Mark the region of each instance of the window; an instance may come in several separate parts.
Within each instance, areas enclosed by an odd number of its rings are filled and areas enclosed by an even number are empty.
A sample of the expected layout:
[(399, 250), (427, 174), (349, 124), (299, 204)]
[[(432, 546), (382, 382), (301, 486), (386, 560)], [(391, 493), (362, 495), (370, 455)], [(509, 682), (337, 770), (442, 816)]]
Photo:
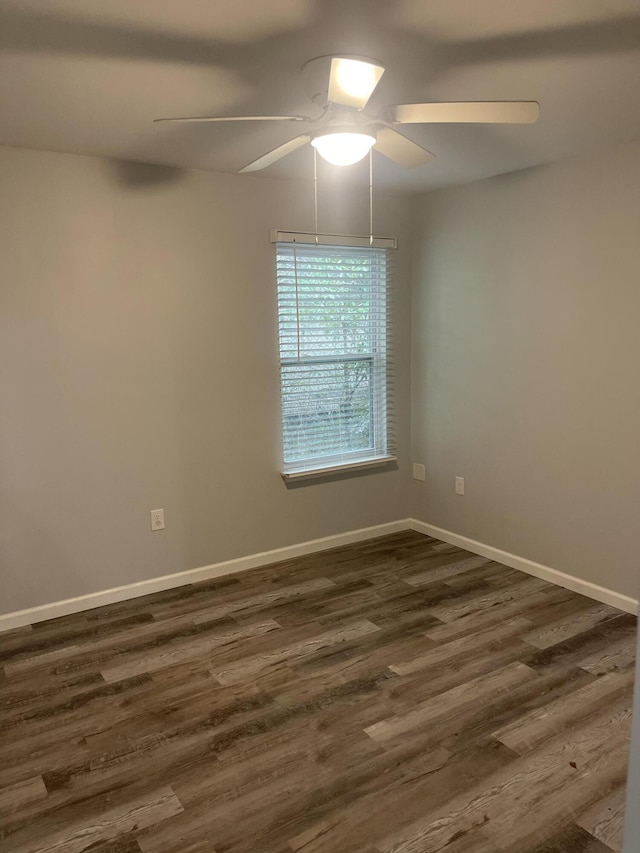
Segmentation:
[(304, 476), (339, 468), (383, 463), (394, 458), (390, 400), (390, 361), (389, 356), (388, 289), (390, 277), (390, 251), (384, 248), (365, 246), (324, 245), (282, 241), (276, 243), (284, 477)]

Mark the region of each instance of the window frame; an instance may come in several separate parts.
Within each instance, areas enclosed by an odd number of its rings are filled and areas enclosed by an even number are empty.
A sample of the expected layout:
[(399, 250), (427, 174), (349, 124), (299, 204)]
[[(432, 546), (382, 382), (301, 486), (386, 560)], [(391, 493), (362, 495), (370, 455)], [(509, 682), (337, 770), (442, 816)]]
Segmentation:
[[(363, 353), (342, 353), (301, 356), (282, 356), (283, 327), (278, 313), (278, 329), (281, 427), (282, 448), (280, 473), (285, 481), (313, 478), (384, 466), (396, 461), (391, 399), (390, 352), (391, 317), (389, 311), (391, 278), (388, 252), (385, 259), (384, 293), (385, 313), (383, 324), (376, 324), (372, 319), (372, 348)], [(285, 462), (285, 443), (283, 367), (319, 364), (344, 364), (351, 362), (369, 362), (369, 388), (370, 398), (369, 407), (371, 444), (368, 448), (349, 450)], [(374, 238), (343, 235), (314, 235), (297, 232), (285, 232), (271, 231), (271, 243), (294, 243), (306, 249), (322, 246), (339, 249), (393, 249), (398, 246), (395, 238)], [(279, 305), (281, 285), (276, 265), (276, 288)], [(275, 256), (278, 260), (278, 245), (275, 245)]]

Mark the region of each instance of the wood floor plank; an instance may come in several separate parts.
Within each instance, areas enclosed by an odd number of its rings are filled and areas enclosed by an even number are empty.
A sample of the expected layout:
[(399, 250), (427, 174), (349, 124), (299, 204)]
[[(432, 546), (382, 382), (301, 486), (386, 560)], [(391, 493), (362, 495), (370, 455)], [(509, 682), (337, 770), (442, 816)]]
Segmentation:
[(280, 648), (239, 662), (222, 669), (212, 669), (210, 673), (222, 684), (232, 684), (247, 680), (254, 677), (271, 666), (284, 661), (292, 661), (310, 655), (314, 652), (343, 643), (349, 639), (358, 638), (371, 633), (379, 631), (379, 627), (366, 620), (361, 620), (343, 628), (322, 633), (303, 641)]
[[(344, 749), (330, 761), (320, 761), (309, 753), (309, 746), (302, 737), (298, 742), (301, 750), (277, 745), (267, 753), (260, 753), (255, 760), (249, 753), (245, 758), (254, 771), (247, 774), (245, 762), (226, 761), (214, 778), (204, 780), (195, 774), (175, 782), (176, 791), (186, 811), (174, 824), (150, 830), (139, 841), (144, 850), (163, 851), (172, 849), (175, 828), (179, 825), (181, 837), (193, 842), (206, 833), (215, 839), (215, 844), (226, 851), (254, 849), (265, 850), (282, 844), (282, 838), (299, 816), (304, 820), (308, 819), (309, 798), (318, 792), (317, 802), (331, 802), (332, 798), (355, 797), (363, 782), (370, 779), (368, 758), (372, 755), (369, 744), (361, 751), (362, 765), (356, 760), (363, 741), (370, 741), (360, 733), (344, 739)], [(446, 758), (421, 756), (424, 770), (440, 767)], [(303, 802), (307, 806), (299, 810)]]
[(598, 710), (602, 705), (612, 702), (622, 694), (628, 694), (633, 688), (633, 672), (629, 670), (622, 673), (611, 673), (527, 714), (521, 716), (514, 722), (494, 732), (493, 736), (511, 749), (521, 754), (529, 751), (558, 733)]
[[(65, 713), (42, 717), (34, 721), (26, 720), (18, 727), (13, 726), (0, 734), (0, 752), (4, 760), (0, 765), (0, 786), (8, 785), (42, 772), (63, 766), (73, 760), (81, 762), (87, 758), (86, 736), (97, 728), (110, 724), (120, 716), (126, 716), (126, 698), (137, 692), (151, 695), (153, 684), (149, 676), (145, 675), (112, 685), (103, 685), (107, 689), (94, 698), (90, 713), (86, 706), (80, 705)], [(110, 711), (105, 715), (105, 704)]]
[(611, 853), (618, 848), (627, 757), (636, 619), (431, 537), (406, 531), (68, 616), (0, 635), (0, 850), (15, 853), (387, 853)]
[(540, 606), (546, 606), (553, 603), (554, 596), (563, 600), (567, 597), (564, 589), (551, 593), (546, 591), (534, 593), (498, 606), (487, 611), (474, 612), (453, 621), (429, 629), (425, 632), (425, 636), (437, 642), (444, 642), (462, 637), (466, 634), (471, 634), (481, 629), (518, 616), (528, 619), (528, 613)]
[(471, 712), (477, 712), (482, 703), (489, 703), (521, 683), (537, 678), (536, 673), (524, 664), (518, 662), (479, 677), (424, 702), (406, 713), (395, 715), (366, 728), (366, 733), (375, 740), (384, 743), (409, 734), (417, 729), (424, 730), (433, 726), (435, 722), (443, 720), (452, 721), (455, 715)]
[(611, 848), (606, 846), (580, 827), (572, 823), (553, 836), (540, 843), (535, 843), (533, 847), (529, 847), (524, 853), (612, 853)]
[(280, 625), (272, 619), (266, 619), (261, 622), (248, 625), (231, 627), (226, 631), (187, 643), (180, 643), (174, 648), (165, 648), (143, 656), (136, 654), (118, 664), (102, 669), (101, 674), (107, 683), (121, 680), (199, 658), (209, 658), (218, 647), (231, 644), (240, 639), (257, 636), (280, 629)]
[[(476, 679), (518, 662), (525, 663), (522, 659), (518, 646), (513, 646), (507, 641), (500, 650), (493, 649), (485, 653), (471, 655), (467, 658), (450, 663), (446, 661), (442, 664), (432, 669), (421, 670), (415, 673), (388, 681), (383, 687), (396, 714), (400, 714), (417, 706), (452, 689), (461, 687)], [(486, 715), (483, 719), (492, 719), (491, 715)]]
[[(406, 743), (385, 753), (387, 760), (395, 760), (396, 766), (387, 791), (371, 784), (355, 801), (340, 804), (332, 810), (315, 807), (303, 807), (308, 816), (305, 828), (289, 839), (290, 849), (307, 853), (333, 853), (338, 850), (348, 853), (361, 850), (370, 839), (377, 850), (376, 842), (388, 833), (391, 820), (394, 825), (405, 825), (424, 815), (426, 805), (435, 810), (455, 794), (487, 777), (510, 762), (508, 750), (495, 750), (495, 744), (482, 743), (474, 745), (473, 749), (458, 756), (451, 756), (437, 772), (424, 772), (424, 768), (405, 755), (405, 750), (413, 750), (415, 755), (421, 755), (411, 744)], [(384, 772), (385, 780), (389, 772)]]
[[(283, 627), (302, 625), (317, 621), (328, 626), (356, 619), (368, 614), (375, 605), (380, 605), (379, 591), (380, 587), (376, 586), (368, 579), (358, 579), (347, 584), (335, 584), (331, 590), (327, 589), (320, 594), (306, 596), (304, 602), (296, 601), (282, 601), (269, 611)], [(389, 590), (393, 600), (393, 589)], [(388, 600), (385, 605), (390, 606)]]
[(613, 670), (619, 670), (628, 668), (635, 662), (636, 644), (636, 638), (632, 630), (626, 634), (616, 639), (597, 650), (578, 660), (578, 666), (595, 675), (603, 675)]
[(71, 645), (55, 650), (55, 656), (50, 663), (48, 653), (31, 654), (28, 659), (16, 658), (9, 666), (12, 678), (23, 681), (34, 677), (32, 670), (38, 669), (37, 677), (73, 678), (77, 678), (89, 672), (98, 670), (123, 654), (153, 650), (172, 642), (184, 641), (231, 627), (236, 629), (237, 623), (229, 616), (195, 625), (193, 621), (193, 613), (179, 614), (159, 623), (154, 620), (130, 626), (113, 636), (99, 636), (89, 645), (85, 643)]
[(461, 596), (453, 603), (431, 608), (432, 615), (444, 622), (452, 622), (468, 615), (479, 612), (484, 613), (499, 605), (517, 601), (523, 597), (542, 590), (548, 585), (544, 582), (536, 578), (526, 578), (519, 583), (508, 586), (504, 589), (493, 589), (482, 595), (475, 595)]
[(0, 788), (0, 814), (5, 814), (13, 812), (28, 803), (48, 797), (48, 792), (41, 775), (26, 779), (4, 788)]
[(140, 848), (138, 843), (131, 833), (125, 833), (116, 840), (104, 842), (91, 847), (90, 853), (140, 853)]
[(22, 658), (30, 654), (35, 656), (40, 651), (50, 651), (58, 647), (68, 648), (72, 644), (90, 643), (100, 636), (116, 637), (124, 629), (141, 624), (152, 622), (153, 618), (149, 612), (137, 613), (104, 623), (85, 620), (80, 624), (67, 630), (57, 629), (49, 623), (49, 630), (32, 631), (27, 637), (23, 635), (17, 635), (12, 643), (3, 636), (2, 648), (0, 652), (0, 661), (5, 664), (15, 658)]
[(409, 675), (424, 669), (436, 667), (446, 662), (451, 662), (461, 657), (465, 657), (503, 642), (506, 639), (512, 639), (520, 636), (529, 629), (530, 624), (527, 620), (517, 617), (502, 624), (494, 625), (458, 639), (440, 645), (408, 660), (392, 664), (389, 668), (398, 675)]
[(606, 605), (601, 604), (577, 614), (548, 625), (541, 629), (530, 633), (524, 636), (523, 640), (535, 646), (540, 649), (544, 649), (570, 638), (581, 632), (617, 615), (618, 611)]
[[(594, 681), (594, 677), (584, 671), (573, 668), (569, 670), (553, 670), (549, 673), (539, 674), (537, 679), (528, 681), (512, 689), (508, 696), (486, 708), (487, 713), (474, 716), (463, 728), (442, 740), (442, 745), (454, 752), (479, 740), (488, 738), (496, 742), (491, 735), (495, 730), (508, 725), (520, 717), (551, 703)], [(513, 755), (517, 755), (516, 751), (509, 750)]]
[(491, 828), (490, 836), (498, 848), (508, 853), (519, 853), (524, 847), (531, 846), (540, 835), (539, 827), (546, 822), (546, 832), (557, 831), (588, 805), (625, 781), (628, 757), (628, 733), (631, 727), (627, 727), (627, 739), (620, 739), (614, 734), (601, 744), (595, 757), (583, 767), (579, 765), (577, 774), (568, 780), (558, 771), (541, 791), (538, 799), (531, 802), (525, 808), (521, 802), (501, 813)]
[(21, 672), (37, 667), (50, 665), (61, 659), (65, 659), (81, 650), (81, 646), (72, 645), (48, 651), (42, 651), (30, 654), (14, 662), (11, 661), (4, 664), (4, 668), (5, 674), (9, 677)]
[[(294, 585), (280, 587), (253, 595), (247, 595), (236, 590), (234, 599), (223, 603), (211, 604), (207, 606), (195, 606), (193, 612), (193, 623), (197, 624), (230, 615), (237, 616), (245, 613), (263, 609), (281, 602), (294, 600), (322, 590), (334, 590), (336, 585), (333, 581), (327, 578), (316, 578)], [(162, 617), (163, 612), (151, 607), (151, 612), (156, 619)]]
[[(580, 665), (594, 655), (596, 660), (600, 659), (609, 646), (621, 643), (630, 637), (636, 642), (637, 619), (633, 615), (620, 613), (613, 618), (598, 624), (568, 639), (542, 650), (537, 650), (529, 660), (529, 664), (540, 672)], [(595, 674), (604, 674), (609, 670), (603, 663)], [(615, 669), (615, 662), (612, 662), (611, 669)]]
[(504, 566), (493, 561), (489, 561), (482, 564), (477, 568), (470, 570), (462, 574), (444, 579), (445, 583), (455, 589), (463, 591), (465, 583), (471, 580), (481, 579), (489, 586), (505, 587), (513, 583), (518, 583), (523, 580), (522, 573)]
[(435, 583), (439, 581), (446, 580), (471, 571), (481, 566), (484, 566), (491, 562), (488, 558), (476, 556), (466, 555), (460, 560), (448, 562), (440, 556), (440, 565), (432, 567), (426, 566), (423, 570), (402, 576), (403, 583), (418, 587)]
[(584, 829), (615, 853), (621, 853), (623, 840), (625, 797), (625, 788), (622, 786), (617, 788), (604, 798), (595, 803), (576, 819), (576, 824)]
[[(381, 853), (437, 853), (462, 833), (470, 834), (481, 827), (489, 836), (500, 851), (509, 845), (517, 851), (537, 829), (531, 818), (533, 803), (544, 813), (548, 828), (554, 827), (554, 816), (593, 798), (593, 790), (610, 783), (609, 776), (603, 772), (605, 767), (612, 767), (615, 774), (619, 771), (620, 746), (630, 729), (631, 703), (626, 701), (566, 738), (554, 739), (532, 757), (524, 757), (488, 779), (486, 784), (474, 788), (451, 801), (439, 813), (419, 821), (382, 841), (379, 846)], [(594, 776), (593, 769), (599, 766), (604, 782)], [(581, 779), (590, 787), (586, 793), (577, 784)]]
[(63, 703), (70, 703), (89, 690), (105, 683), (100, 673), (84, 673), (77, 678), (73, 677), (68, 679), (56, 677), (44, 676), (31, 681), (5, 684), (0, 697), (0, 731), (17, 719), (34, 719), (49, 715), (51, 709)]
[[(12, 853), (82, 853), (103, 841), (114, 841), (121, 835), (142, 829), (148, 826), (171, 817), (181, 812), (182, 807), (170, 786), (166, 786), (143, 797), (108, 810), (99, 814), (91, 822), (72, 823), (68, 826), (45, 836), (23, 841), (17, 836), (17, 846), (13, 847)], [(29, 830), (24, 834), (32, 834)]]

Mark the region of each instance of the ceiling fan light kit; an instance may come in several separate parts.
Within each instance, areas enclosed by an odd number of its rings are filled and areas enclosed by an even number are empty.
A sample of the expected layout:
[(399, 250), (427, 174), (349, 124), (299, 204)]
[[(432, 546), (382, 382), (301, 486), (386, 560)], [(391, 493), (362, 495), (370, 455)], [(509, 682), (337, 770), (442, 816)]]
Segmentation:
[(295, 115), (233, 116), (205, 116), (189, 118), (155, 119), (159, 122), (290, 121), (313, 125), (306, 133), (293, 138), (256, 159), (239, 171), (246, 172), (264, 169), (309, 142), (325, 160), (336, 165), (351, 165), (364, 158), (372, 148), (402, 166), (412, 168), (426, 164), (436, 156), (395, 129), (396, 125), (441, 123), (532, 124), (539, 118), (539, 104), (535, 101), (485, 101), (389, 105), (374, 116), (364, 111), (385, 70), (381, 64), (364, 56), (322, 56), (307, 62), (302, 69), (305, 86), (311, 101), (323, 109), (318, 118)]

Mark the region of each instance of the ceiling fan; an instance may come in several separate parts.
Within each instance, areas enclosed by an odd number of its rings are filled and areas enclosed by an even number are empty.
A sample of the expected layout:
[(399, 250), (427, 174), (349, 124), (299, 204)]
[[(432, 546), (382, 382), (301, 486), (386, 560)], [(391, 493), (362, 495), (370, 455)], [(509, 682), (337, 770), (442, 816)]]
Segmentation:
[(304, 65), (302, 71), (307, 92), (312, 102), (321, 108), (320, 115), (313, 117), (298, 115), (220, 116), (157, 118), (154, 122), (211, 122), (276, 121), (306, 123), (312, 126), (306, 132), (269, 151), (239, 170), (244, 173), (264, 169), (309, 142), (324, 159), (337, 165), (349, 165), (362, 159), (372, 148), (388, 158), (406, 167), (420, 166), (433, 159), (434, 155), (396, 130), (396, 125), (440, 123), (534, 123), (539, 117), (539, 104), (535, 101), (499, 101), (405, 104), (388, 106), (373, 116), (363, 111), (386, 69), (377, 62), (360, 56), (327, 56), (314, 59)]

